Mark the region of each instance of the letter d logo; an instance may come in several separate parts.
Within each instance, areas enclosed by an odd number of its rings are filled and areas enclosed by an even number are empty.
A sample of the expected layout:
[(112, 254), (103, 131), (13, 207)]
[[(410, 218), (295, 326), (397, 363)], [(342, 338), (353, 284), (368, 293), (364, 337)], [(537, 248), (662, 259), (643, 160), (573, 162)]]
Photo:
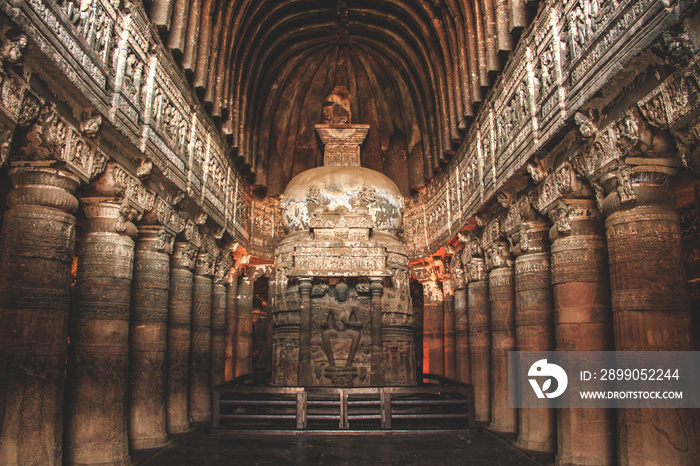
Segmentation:
[[(542, 359), (535, 362), (530, 368), (528, 372), (528, 377), (548, 377), (544, 382), (541, 388), (537, 380), (532, 378), (528, 379), (538, 398), (555, 398), (561, 395), (565, 390), (568, 384), (568, 377), (565, 371), (559, 365), (547, 363), (547, 359)], [(552, 379), (556, 380), (557, 384), (556, 389), (550, 393), (548, 391), (551, 387)]]

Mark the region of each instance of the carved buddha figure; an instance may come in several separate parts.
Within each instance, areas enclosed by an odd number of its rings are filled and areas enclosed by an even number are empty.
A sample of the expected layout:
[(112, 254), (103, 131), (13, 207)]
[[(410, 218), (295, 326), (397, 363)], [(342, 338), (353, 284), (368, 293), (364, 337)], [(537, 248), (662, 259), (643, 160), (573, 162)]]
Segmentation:
[(333, 341), (337, 339), (351, 339), (351, 344), (345, 367), (352, 367), (354, 358), (359, 346), (361, 336), (360, 331), (363, 326), (362, 322), (358, 321), (355, 311), (355, 305), (347, 301), (349, 288), (347, 284), (341, 281), (334, 287), (336, 300), (331, 300), (331, 304), (323, 322), (321, 325), (321, 330), (322, 346), (331, 367), (336, 367), (333, 349)]

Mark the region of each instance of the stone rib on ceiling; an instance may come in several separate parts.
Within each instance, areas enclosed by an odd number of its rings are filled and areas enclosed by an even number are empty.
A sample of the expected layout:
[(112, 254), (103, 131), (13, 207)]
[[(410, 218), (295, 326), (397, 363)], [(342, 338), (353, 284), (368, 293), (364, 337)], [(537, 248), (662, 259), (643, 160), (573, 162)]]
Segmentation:
[(523, 0), (340, 0), (336, 2), (325, 0), (154, 0), (149, 5), (151, 21), (157, 26), (195, 88), (207, 111), (217, 120), (256, 185), (267, 187), (267, 195), (278, 195), (295, 174), (322, 163), (321, 149), (312, 127), (320, 121), (322, 101), (338, 83), (347, 87), (353, 96), (353, 122), (371, 124), (372, 130), (363, 151), (363, 165), (382, 172), (393, 179), (406, 196), (426, 183), (460, 141), (494, 76), (499, 72), (501, 59), (514, 46), (514, 34), (526, 26), (527, 11)]

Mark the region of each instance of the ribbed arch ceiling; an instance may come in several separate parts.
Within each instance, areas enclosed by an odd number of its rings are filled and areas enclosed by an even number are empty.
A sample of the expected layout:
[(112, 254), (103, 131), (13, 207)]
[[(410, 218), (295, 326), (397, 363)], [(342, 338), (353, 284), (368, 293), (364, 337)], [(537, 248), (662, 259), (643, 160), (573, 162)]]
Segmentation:
[(405, 195), (425, 184), (462, 137), (486, 89), (499, 68), (501, 57), (513, 48), (513, 32), (525, 27), (527, 12), (523, 0), (153, 0), (148, 12), (193, 84), (209, 113), (218, 121), (257, 185), (267, 187), (268, 196), (281, 193), (291, 178), (302, 171), (322, 164), (322, 150), (313, 126), (321, 121), (322, 102), (337, 84), (346, 86), (352, 95), (353, 123), (369, 124), (371, 129), (363, 151), (362, 165), (382, 172), (394, 180)]

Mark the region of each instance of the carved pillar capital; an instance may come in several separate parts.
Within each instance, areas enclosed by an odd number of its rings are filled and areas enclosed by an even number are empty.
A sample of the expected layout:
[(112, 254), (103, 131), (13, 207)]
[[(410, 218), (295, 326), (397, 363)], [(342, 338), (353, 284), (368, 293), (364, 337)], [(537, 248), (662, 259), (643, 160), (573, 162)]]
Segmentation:
[(549, 250), (549, 245), (548, 234), (550, 227), (548, 223), (543, 221), (529, 221), (521, 223), (520, 230), (519, 243), (517, 247), (520, 254), (532, 254), (546, 252)]
[(599, 231), (590, 231), (593, 225), (599, 225), (603, 218), (602, 214), (597, 207), (595, 199), (560, 199), (552, 209), (548, 213), (553, 225), (550, 231), (550, 239), (552, 242), (559, 238), (579, 234), (600, 234)]
[(233, 259), (231, 255), (232, 254), (220, 253), (214, 269), (213, 280), (215, 284), (224, 284), (228, 279), (231, 273)]
[(194, 269), (196, 254), (197, 256), (198, 247), (192, 243), (188, 242), (176, 242), (174, 245), (171, 260), (171, 267), (176, 268), (190, 270), (190, 271)]
[(449, 272), (451, 284), (453, 289), (456, 290), (464, 289), (466, 286), (465, 273), (463, 263), (461, 257), (461, 251), (446, 244), (445, 248), (449, 255)]
[(51, 163), (41, 162), (14, 162), (9, 172), (14, 189), (7, 195), (7, 203), (9, 207), (21, 205), (33, 205), (53, 208), (71, 214), (76, 212), (78, 208), (78, 200), (72, 195), (80, 184), (79, 178), (67, 171), (50, 167)]
[(133, 238), (137, 237), (137, 227), (131, 222), (137, 217), (139, 213), (126, 199), (111, 197), (83, 197), (81, 200), (87, 221), (83, 227), (84, 234), (99, 232), (115, 233)]

